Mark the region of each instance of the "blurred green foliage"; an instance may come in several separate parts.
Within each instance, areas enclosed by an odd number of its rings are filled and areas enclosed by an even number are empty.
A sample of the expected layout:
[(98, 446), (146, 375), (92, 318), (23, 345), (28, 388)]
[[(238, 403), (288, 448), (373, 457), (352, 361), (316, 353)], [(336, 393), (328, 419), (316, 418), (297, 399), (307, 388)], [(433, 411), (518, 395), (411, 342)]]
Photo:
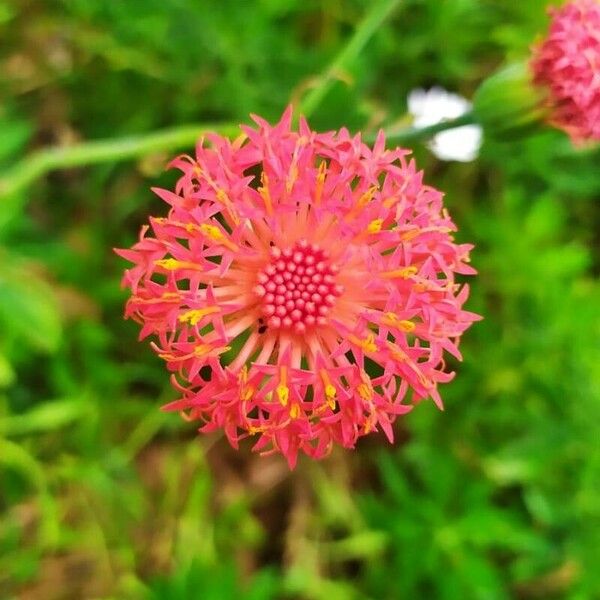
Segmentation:
[[(148, 186), (173, 182), (173, 174), (161, 174), (167, 155), (148, 156), (137, 162), (58, 172), (0, 204), (0, 598), (302, 599), (319, 600), (426, 598), (455, 599), (592, 599), (600, 596), (600, 328), (599, 243), (600, 152), (592, 148), (575, 153), (560, 133), (541, 130), (525, 140), (484, 145), (479, 163), (438, 163), (421, 145), (414, 149), (428, 181), (443, 189), (463, 241), (476, 241), (474, 263), (481, 273), (473, 282), (470, 308), (486, 317), (465, 335), (457, 379), (443, 390), (445, 414), (424, 403), (397, 426), (398, 445), (367, 438), (354, 453), (337, 452), (323, 464), (303, 461), (291, 475), (280, 459), (259, 459), (244, 449), (235, 454), (219, 437), (198, 439), (191, 426), (157, 409), (173, 396), (164, 369), (146, 346), (136, 341), (137, 327), (121, 318), (124, 296), (118, 285), (123, 265), (110, 248), (129, 245), (147, 216), (165, 211)], [(120, 2), (93, 0), (0, 0), (0, 169), (7, 168), (35, 147), (119, 136), (194, 121), (245, 121), (250, 111), (275, 119), (290, 100), (301, 97), (344, 45), (372, 2), (362, 0), (155, 0)], [(543, 0), (404, 0), (327, 95), (310, 122), (319, 127), (375, 128), (402, 119), (411, 88), (438, 84), (467, 95), (505, 59), (523, 58), (546, 23)]]

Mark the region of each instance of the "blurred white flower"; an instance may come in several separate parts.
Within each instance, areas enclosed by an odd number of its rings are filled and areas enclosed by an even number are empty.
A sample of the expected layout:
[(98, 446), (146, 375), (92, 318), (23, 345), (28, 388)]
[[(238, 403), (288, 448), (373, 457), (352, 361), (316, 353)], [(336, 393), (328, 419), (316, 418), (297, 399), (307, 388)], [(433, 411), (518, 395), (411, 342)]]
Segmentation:
[[(472, 104), (461, 96), (451, 93), (440, 87), (434, 87), (429, 90), (417, 89), (411, 91), (408, 97), (408, 109), (413, 118), (413, 125), (419, 128), (437, 124), (442, 121), (459, 117), (471, 110)], [(436, 157), (442, 160), (468, 162), (477, 158), (482, 140), (482, 128), (477, 125), (467, 125), (441, 132), (432, 137), (428, 144), (429, 148)]]

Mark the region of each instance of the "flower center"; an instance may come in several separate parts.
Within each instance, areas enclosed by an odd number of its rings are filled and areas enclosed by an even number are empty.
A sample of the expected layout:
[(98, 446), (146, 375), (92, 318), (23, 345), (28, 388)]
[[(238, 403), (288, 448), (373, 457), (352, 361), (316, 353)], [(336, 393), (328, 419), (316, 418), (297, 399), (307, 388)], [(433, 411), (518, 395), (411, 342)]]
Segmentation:
[(301, 240), (293, 246), (282, 250), (275, 245), (270, 249), (271, 261), (259, 272), (254, 292), (262, 299), (262, 312), (268, 319), (268, 326), (274, 329), (291, 329), (297, 333), (304, 333), (307, 329), (316, 325), (325, 325), (330, 311), (336, 300), (343, 292), (343, 286), (336, 284), (335, 279), (338, 268), (330, 262), (328, 253), (315, 244), (310, 244), (305, 240)]

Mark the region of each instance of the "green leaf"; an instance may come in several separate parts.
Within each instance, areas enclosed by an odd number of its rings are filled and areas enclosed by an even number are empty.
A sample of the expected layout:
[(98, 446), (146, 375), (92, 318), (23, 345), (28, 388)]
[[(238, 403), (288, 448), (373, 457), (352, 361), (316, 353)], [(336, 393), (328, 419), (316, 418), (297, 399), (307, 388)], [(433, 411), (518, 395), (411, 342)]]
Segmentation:
[(50, 352), (55, 351), (60, 343), (62, 331), (60, 311), (58, 302), (50, 285), (25, 263), (3, 254), (0, 258), (0, 325), (6, 338), (31, 346), (35, 349)]

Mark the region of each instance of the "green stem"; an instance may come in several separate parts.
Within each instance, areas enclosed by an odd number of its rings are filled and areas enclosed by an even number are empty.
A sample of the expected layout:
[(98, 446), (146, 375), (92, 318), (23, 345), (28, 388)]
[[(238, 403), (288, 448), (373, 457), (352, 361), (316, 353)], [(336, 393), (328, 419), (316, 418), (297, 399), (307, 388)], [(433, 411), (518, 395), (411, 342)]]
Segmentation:
[(350, 40), (335, 57), (326, 70), (319, 79), (318, 83), (302, 100), (298, 113), (308, 117), (312, 115), (337, 79), (342, 71), (346, 70), (349, 66), (353, 62), (370, 39), (399, 3), (400, 0), (382, 0), (375, 3), (359, 24)]
[[(446, 120), (436, 124), (420, 128), (411, 127), (398, 130), (389, 130), (385, 131), (387, 141), (399, 144), (419, 142), (424, 139), (430, 138), (436, 134), (444, 131), (475, 123), (476, 121), (472, 112), (468, 112), (454, 119)], [(369, 136), (366, 140), (369, 141)]]
[[(22, 191), (34, 181), (51, 171), (106, 162), (115, 162), (158, 152), (186, 148), (193, 145), (200, 136), (208, 132), (214, 132), (227, 136), (235, 136), (239, 131), (238, 126), (229, 123), (203, 124), (182, 126), (144, 135), (82, 143), (65, 147), (50, 148), (36, 151), (15, 166), (0, 178), (0, 199)], [(413, 143), (430, 137), (440, 132), (473, 123), (475, 119), (470, 112), (463, 116), (434, 125), (421, 128), (411, 128), (385, 131), (387, 141), (399, 144)], [(374, 141), (375, 135), (365, 135), (365, 141)]]
[(235, 124), (222, 123), (220, 124), (193, 124), (167, 129), (153, 133), (114, 139), (88, 142), (70, 146), (49, 148), (36, 151), (12, 168), (0, 178), (0, 198), (10, 196), (24, 189), (34, 181), (49, 172), (54, 170), (129, 159), (157, 152), (189, 147), (194, 144), (201, 135), (211, 131), (226, 135), (235, 135), (239, 130)]

